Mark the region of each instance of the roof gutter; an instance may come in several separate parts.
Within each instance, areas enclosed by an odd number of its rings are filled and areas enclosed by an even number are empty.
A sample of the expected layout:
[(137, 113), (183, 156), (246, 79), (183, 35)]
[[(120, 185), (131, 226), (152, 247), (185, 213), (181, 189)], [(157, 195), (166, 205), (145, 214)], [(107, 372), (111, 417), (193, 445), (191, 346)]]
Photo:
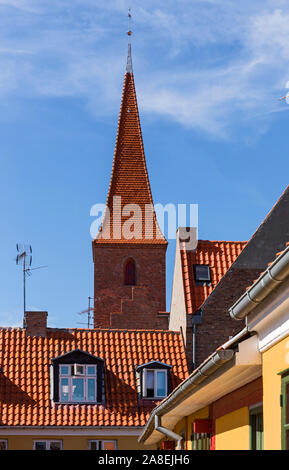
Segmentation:
[[(156, 427), (159, 423), (158, 419), (182, 402), (184, 397), (199, 385), (208, 377), (234, 356), (234, 351), (230, 349), (219, 349), (214, 353), (202, 364), (184, 381), (165, 399), (153, 410), (147, 423), (143, 431), (138, 440), (140, 442), (145, 442), (154, 430), (158, 430)], [(172, 432), (163, 427), (161, 433), (165, 434), (164, 430)], [(173, 440), (179, 440), (176, 436)], [(174, 435), (179, 437), (178, 435)]]
[(231, 318), (237, 320), (241, 320), (245, 317), (263, 301), (274, 289), (285, 281), (289, 275), (289, 245), (274, 261), (260, 277), (255, 282), (237, 301), (229, 310)]

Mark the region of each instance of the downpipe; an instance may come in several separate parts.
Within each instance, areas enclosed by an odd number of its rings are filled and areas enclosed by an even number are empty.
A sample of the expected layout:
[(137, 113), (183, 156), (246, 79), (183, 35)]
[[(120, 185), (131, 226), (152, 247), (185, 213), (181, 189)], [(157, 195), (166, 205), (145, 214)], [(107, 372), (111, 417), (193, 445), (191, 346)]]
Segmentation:
[(155, 423), (154, 421), (155, 426), (155, 430), (163, 434), (177, 442), (177, 450), (181, 450), (181, 442), (183, 438), (183, 437), (166, 428), (162, 426), (161, 425), (161, 420), (160, 416), (156, 415), (155, 416)]

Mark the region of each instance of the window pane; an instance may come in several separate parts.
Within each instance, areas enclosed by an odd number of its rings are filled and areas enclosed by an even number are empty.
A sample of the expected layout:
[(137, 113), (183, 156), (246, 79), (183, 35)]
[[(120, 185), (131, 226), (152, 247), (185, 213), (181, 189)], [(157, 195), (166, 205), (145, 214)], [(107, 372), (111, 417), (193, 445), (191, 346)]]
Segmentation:
[(286, 401), (285, 405), (286, 409), (286, 423), (284, 424), (289, 424), (289, 382), (287, 383), (286, 384), (286, 393), (285, 391), (286, 397)]
[(94, 378), (90, 378), (88, 379), (87, 380), (87, 400), (90, 401), (96, 401), (96, 381)]
[(94, 366), (87, 366), (87, 375), (96, 375), (96, 367)]
[(61, 401), (69, 401), (69, 379), (67, 378), (62, 378), (61, 381), (61, 387), (60, 393), (61, 397)]
[(160, 397), (164, 397), (166, 393), (166, 372), (164, 371), (157, 371), (157, 396)]
[(34, 445), (35, 450), (46, 450), (46, 442), (42, 442), (38, 441), (39, 442), (35, 442), (35, 447)]
[(97, 441), (90, 441), (89, 446), (89, 450), (99, 450), (99, 442)]
[(286, 430), (286, 441), (285, 446), (286, 444), (286, 450), (289, 450), (289, 430)]
[(72, 401), (84, 401), (84, 379), (79, 379), (73, 378), (72, 381)]
[(146, 396), (149, 397), (154, 397), (154, 371), (147, 371), (146, 374)]
[(202, 281), (209, 281), (210, 279), (210, 270), (209, 266), (203, 265), (195, 265), (195, 272), (196, 280)]
[(254, 450), (263, 450), (263, 413), (261, 412), (262, 413), (251, 414), (250, 418), (251, 434), (251, 449)]
[(103, 450), (113, 450), (115, 449), (115, 445), (114, 441), (103, 441), (103, 447), (102, 445)]
[(80, 365), (76, 365), (75, 370), (75, 375), (84, 375), (84, 366)]
[(7, 441), (3, 440), (1, 441), (0, 442), (0, 450), (7, 450)]
[(59, 441), (51, 441), (50, 444), (50, 450), (61, 450), (61, 442)]
[(61, 365), (60, 368), (60, 374), (63, 375), (69, 375), (69, 366), (67, 366)]

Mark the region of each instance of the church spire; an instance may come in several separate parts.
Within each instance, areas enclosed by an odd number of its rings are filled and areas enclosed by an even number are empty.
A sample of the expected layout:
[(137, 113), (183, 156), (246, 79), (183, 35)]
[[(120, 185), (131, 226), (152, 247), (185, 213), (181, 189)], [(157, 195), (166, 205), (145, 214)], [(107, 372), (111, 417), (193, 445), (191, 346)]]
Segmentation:
[[(147, 169), (145, 156), (134, 81), (134, 77), (132, 69), (130, 36), (131, 32), (129, 28), (128, 34), (129, 38), (127, 64), (124, 82), (114, 155), (110, 184), (107, 199), (107, 209), (101, 229), (93, 243), (155, 243), (168, 244), (159, 227), (153, 207), (153, 202)], [(139, 210), (133, 214), (129, 212), (133, 203)], [(129, 229), (129, 233), (124, 234), (124, 227)], [(147, 223), (148, 217), (152, 218)]]
[(94, 328), (168, 329), (168, 317), (158, 313), (166, 310), (166, 297), (165, 262), (167, 242), (158, 225), (154, 208), (146, 163), (131, 60), (130, 27), (130, 15), (129, 18), (129, 28), (128, 55), (117, 132), (111, 177), (107, 198), (106, 209), (101, 227), (93, 243), (94, 277)]

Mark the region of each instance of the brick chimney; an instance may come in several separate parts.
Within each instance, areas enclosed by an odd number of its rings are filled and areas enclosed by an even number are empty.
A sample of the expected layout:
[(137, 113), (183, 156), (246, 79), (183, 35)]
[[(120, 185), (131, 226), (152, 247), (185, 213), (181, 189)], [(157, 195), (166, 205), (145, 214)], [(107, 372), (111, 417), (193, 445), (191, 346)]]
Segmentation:
[(26, 311), (26, 335), (31, 336), (42, 336), (42, 337), (46, 336), (47, 320), (48, 312), (44, 311)]

